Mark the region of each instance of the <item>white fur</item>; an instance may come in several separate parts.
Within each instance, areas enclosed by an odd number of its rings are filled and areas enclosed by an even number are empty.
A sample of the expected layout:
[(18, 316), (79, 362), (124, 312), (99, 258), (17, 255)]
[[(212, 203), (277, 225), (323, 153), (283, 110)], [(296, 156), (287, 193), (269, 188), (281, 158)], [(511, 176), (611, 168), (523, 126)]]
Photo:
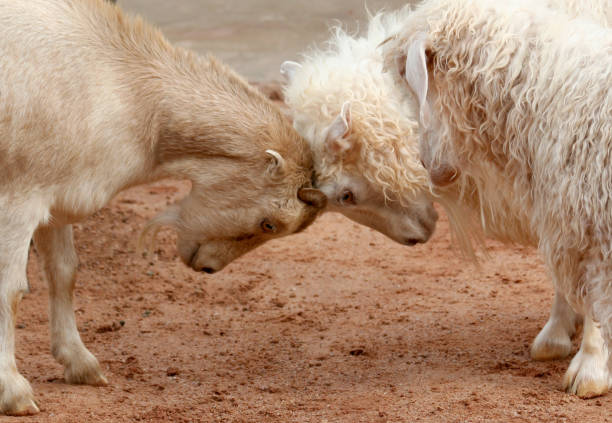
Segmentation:
[[(395, 69), (399, 88), (411, 95), (396, 64), (401, 57), (409, 58), (410, 46), (419, 43), (423, 33), (427, 34), (429, 70), (429, 92), (426, 100), (434, 125), (421, 132), (422, 151), (432, 151), (430, 167), (434, 168), (441, 162), (460, 168), (462, 183), (473, 184), (478, 193), (485, 226), (524, 244), (536, 239), (560, 293), (569, 300), (574, 308), (599, 322), (608, 345), (612, 338), (612, 267), (608, 264), (612, 250), (612, 220), (608, 204), (610, 193), (609, 158), (612, 154), (612, 31), (591, 18), (572, 19), (562, 12), (524, 1), (495, 2), (487, 0), (462, 1), (443, 0), (426, 2), (412, 14), (397, 37), (386, 45), (388, 67)], [(585, 322), (585, 339), (565, 378), (568, 390), (584, 396), (599, 395), (608, 389), (608, 370), (602, 367), (601, 355), (607, 355), (596, 326), (588, 318)], [(522, 222), (522, 235), (512, 229), (519, 217)]]
[(63, 365), (66, 382), (99, 385), (108, 383), (95, 357), (85, 348), (78, 333), (72, 303), (77, 258), (73, 243), (71, 223), (86, 217), (103, 207), (116, 193), (132, 185), (170, 176), (192, 180), (191, 194), (153, 220), (145, 230), (153, 232), (162, 225), (173, 225), (178, 233), (179, 257), (195, 270), (218, 271), (234, 259), (271, 238), (295, 232), (313, 221), (326, 198), (320, 191), (306, 188), (312, 180), (312, 158), (307, 145), (278, 109), (231, 70), (211, 57), (200, 57), (170, 45), (160, 33), (137, 18), (125, 17), (119, 9), (100, 0), (0, 0), (0, 411), (9, 414), (32, 414), (38, 412), (30, 386), (17, 370), (14, 354), (14, 328), (17, 305), (27, 289), (26, 266), (30, 241), (34, 237), (50, 287), (50, 312), (52, 355)]
[[(409, 207), (401, 207), (395, 202), (389, 202), (380, 194), (378, 203), (370, 202), (370, 218), (388, 224), (405, 222), (405, 213), (419, 201), (429, 201), (429, 184), (421, 178), (423, 171), (416, 148), (417, 142), (419, 107), (414, 88), (405, 96), (399, 93), (403, 90), (394, 86), (391, 75), (383, 71), (380, 45), (397, 32), (412, 12), (406, 8), (394, 13), (380, 14), (371, 18), (365, 37), (354, 37), (338, 29), (330, 41), (328, 49), (307, 54), (300, 65), (292, 65), (292, 73), (285, 91), (286, 100), (293, 110), (296, 128), (310, 141), (314, 152), (319, 186), (328, 195), (330, 204), (350, 218), (355, 206), (345, 207), (335, 199), (344, 189), (357, 187), (361, 191), (390, 193), (390, 197), (405, 197)], [(445, 188), (435, 188), (434, 197), (447, 209), (457, 241), (469, 253), (469, 234), (474, 234), (476, 226), (481, 226), (487, 235), (505, 241), (513, 241), (528, 245), (538, 245), (538, 239), (528, 226), (529, 217), (521, 207), (513, 209), (514, 203), (508, 199), (499, 199), (498, 208), (509, 211), (503, 217), (481, 205), (490, 196), (494, 196), (506, 183), (503, 177), (496, 176), (489, 185), (479, 191), (471, 177), (459, 177), (458, 183)], [(531, 351), (535, 359), (547, 359), (564, 357), (571, 352), (571, 338), (580, 319), (566, 302), (563, 294), (557, 292), (549, 321), (535, 340)], [(350, 101), (353, 108), (352, 125), (360, 128), (360, 132), (353, 142), (367, 151), (374, 151), (379, 154), (365, 154), (339, 162), (323, 148), (325, 141), (324, 135), (345, 101)], [(548, 0), (547, 5), (585, 16), (605, 24), (611, 22), (609, 0), (576, 1), (570, 0)], [(380, 181), (364, 175), (366, 169), (371, 175), (382, 163), (397, 169), (396, 185), (389, 184), (390, 177)], [(596, 340), (598, 333), (596, 328), (585, 333), (585, 338), (592, 337)], [(581, 392), (579, 380), (575, 385), (578, 389), (567, 386), (570, 392)], [(421, 192), (423, 197), (409, 197), (412, 192)], [(376, 224), (368, 225), (380, 230)]]
[[(425, 169), (420, 165), (416, 143), (404, 143), (404, 139), (416, 136), (417, 123), (406, 114), (396, 112), (405, 109), (400, 96), (394, 94), (391, 77), (383, 72), (380, 53), (376, 48), (394, 28), (398, 31), (401, 18), (410, 11), (406, 8), (401, 14), (377, 15), (369, 25), (367, 37), (354, 38), (337, 28), (328, 50), (311, 52), (300, 65), (286, 61), (283, 68), (288, 80), (285, 90), (286, 103), (292, 108), (295, 127), (309, 142), (313, 151), (317, 184), (328, 195), (328, 210), (340, 212), (359, 223), (372, 227), (399, 242), (409, 244), (427, 241), (434, 230), (437, 215), (433, 207)], [(354, 201), (349, 203), (343, 202), (343, 195), (346, 191), (353, 193)]]

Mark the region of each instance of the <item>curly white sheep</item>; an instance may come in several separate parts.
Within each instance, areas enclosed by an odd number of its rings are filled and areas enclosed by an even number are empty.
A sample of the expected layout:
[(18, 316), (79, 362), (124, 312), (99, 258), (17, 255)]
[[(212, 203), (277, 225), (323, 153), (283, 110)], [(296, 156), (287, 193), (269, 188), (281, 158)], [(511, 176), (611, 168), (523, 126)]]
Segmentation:
[[(502, 220), (490, 209), (480, 207), (481, 197), (487, 197), (487, 191), (480, 191), (468, 176), (459, 177), (459, 183), (443, 188), (438, 187), (432, 195), (416, 149), (418, 128), (416, 104), (409, 98), (404, 100), (393, 85), (391, 76), (383, 71), (381, 51), (377, 47), (400, 28), (412, 12), (406, 8), (397, 12), (377, 15), (371, 18), (366, 36), (355, 38), (337, 28), (327, 50), (317, 50), (307, 55), (302, 63), (284, 62), (282, 71), (288, 78), (285, 94), (286, 101), (293, 110), (296, 128), (309, 140), (313, 149), (318, 184), (328, 196), (328, 204), (351, 218), (366, 209), (369, 215), (387, 222), (405, 222), (405, 217), (420, 199), (434, 198), (445, 206), (460, 244), (469, 251), (468, 235), (480, 225), (468, 218), (478, 218), (487, 235), (505, 241), (513, 241), (528, 245), (537, 245), (538, 239), (527, 224), (528, 220), (522, 209), (506, 214)], [(601, 358), (605, 356), (599, 331), (587, 321), (581, 350), (572, 362), (564, 383), (569, 391), (585, 396), (593, 391), (591, 381), (597, 380), (598, 392), (607, 389), (608, 371)], [(533, 343), (532, 356), (537, 359), (561, 358), (568, 355), (572, 347), (571, 338), (579, 319), (561, 294), (557, 292), (549, 321)], [(612, 17), (601, 13), (612, 9), (605, 7), (609, 0), (574, 1), (570, 0), (548, 0), (548, 6), (563, 8), (574, 14), (593, 17), (603, 23), (612, 22)], [(502, 208), (507, 209), (514, 203), (508, 201)], [(340, 124), (342, 131), (332, 130)], [(347, 192), (351, 201), (345, 202)], [(506, 200), (498, 198), (499, 204)]]
[[(473, 183), (479, 195), (481, 210), (492, 217), (490, 225), (503, 232), (506, 222), (522, 221), (524, 230), (537, 244), (544, 257), (557, 288), (570, 302), (573, 308), (598, 322), (607, 345), (612, 341), (612, 268), (608, 262), (612, 253), (612, 216), (609, 211), (612, 182), (609, 170), (612, 152), (612, 30), (587, 18), (573, 19), (557, 10), (518, 0), (502, 4), (488, 0), (432, 0), (424, 3), (409, 16), (399, 34), (385, 45), (386, 64), (395, 71), (398, 88), (406, 92), (419, 111), (421, 156), (431, 174), (443, 176), (432, 181), (445, 184), (444, 175), (458, 175), (457, 179)], [(576, 357), (566, 375), (565, 386), (583, 396), (598, 395), (608, 390), (609, 376), (604, 370), (608, 353), (597, 334), (597, 327), (588, 318), (584, 329), (597, 340), (595, 358)], [(583, 343), (581, 354), (591, 354), (590, 348)], [(604, 1), (602, 10), (609, 13), (609, 3)], [(456, 172), (440, 172), (439, 169), (456, 169)]]
[[(383, 20), (378, 17), (371, 23), (368, 38), (353, 39), (338, 28), (329, 51), (316, 51), (301, 64), (286, 61), (280, 69), (288, 81), (284, 91), (286, 103), (292, 108), (295, 128), (309, 140), (315, 157), (317, 180), (328, 197), (328, 209), (340, 212), (350, 218), (384, 233), (393, 239), (410, 245), (427, 240), (433, 231), (437, 217), (432, 206), (427, 173), (419, 161), (417, 143), (403, 143), (404, 138), (415, 138), (418, 125), (414, 119), (395, 111), (401, 108), (400, 96), (394, 96), (391, 77), (382, 73), (381, 53), (374, 48), (388, 36), (387, 28), (399, 28), (400, 15), (390, 15)], [(357, 139), (368, 140), (357, 147), (351, 141)]]

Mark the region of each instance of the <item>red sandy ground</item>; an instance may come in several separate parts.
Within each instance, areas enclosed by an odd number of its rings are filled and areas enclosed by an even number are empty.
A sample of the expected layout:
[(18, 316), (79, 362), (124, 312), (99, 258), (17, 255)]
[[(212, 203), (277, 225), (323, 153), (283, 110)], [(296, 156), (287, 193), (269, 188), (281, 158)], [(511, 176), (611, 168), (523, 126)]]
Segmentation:
[[(335, 214), (326, 214), (303, 233), (269, 243), (243, 257), (215, 276), (195, 273), (179, 263), (171, 231), (160, 232), (155, 257), (144, 258), (135, 252), (136, 237), (146, 220), (189, 190), (186, 182), (164, 181), (126, 191), (93, 217), (76, 226), (76, 243), (81, 262), (76, 291), (77, 319), (84, 342), (98, 358), (111, 384), (107, 387), (74, 386), (63, 383), (62, 369), (49, 354), (47, 290), (33, 250), (28, 271), (31, 290), (20, 306), (17, 334), (17, 354), (19, 369), (32, 383), (42, 413), (20, 421), (27, 422), (496, 422), (611, 422), (612, 395), (585, 401), (560, 391), (560, 379), (570, 361), (532, 362), (527, 354), (530, 343), (547, 318), (553, 292), (538, 255), (531, 249), (489, 243), (490, 256), (480, 270), (457, 255), (450, 245), (448, 223), (442, 216), (435, 237), (427, 244), (409, 249)], [(0, 421), (18, 421), (14, 418), (0, 417)]]

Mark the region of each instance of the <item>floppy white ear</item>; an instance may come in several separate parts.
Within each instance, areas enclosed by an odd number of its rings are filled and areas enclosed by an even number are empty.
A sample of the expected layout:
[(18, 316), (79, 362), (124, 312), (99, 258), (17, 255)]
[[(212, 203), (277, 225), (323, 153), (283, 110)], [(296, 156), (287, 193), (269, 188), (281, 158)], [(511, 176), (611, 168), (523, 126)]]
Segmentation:
[(269, 157), (270, 163), (268, 167), (267, 171), (270, 176), (277, 177), (282, 177), (285, 173), (285, 169), (286, 163), (284, 159), (281, 154), (274, 150), (269, 149), (265, 151)]
[(292, 61), (286, 61), (281, 64), (280, 71), (281, 75), (285, 78), (286, 82), (291, 82), (296, 72), (302, 68), (302, 65), (296, 62)]
[(430, 120), (430, 110), (427, 102), (428, 86), (428, 77), (426, 53), (426, 49), (428, 46), (427, 34), (422, 32), (417, 34), (415, 38), (408, 47), (407, 51), (406, 60), (405, 77), (407, 82), (411, 89), (417, 97), (420, 109), (420, 122), (423, 127), (427, 128)]
[(353, 146), (348, 136), (351, 128), (350, 107), (350, 103), (346, 101), (343, 105), (340, 113), (328, 128), (325, 142), (326, 144), (327, 150), (335, 155), (340, 155), (347, 151)]

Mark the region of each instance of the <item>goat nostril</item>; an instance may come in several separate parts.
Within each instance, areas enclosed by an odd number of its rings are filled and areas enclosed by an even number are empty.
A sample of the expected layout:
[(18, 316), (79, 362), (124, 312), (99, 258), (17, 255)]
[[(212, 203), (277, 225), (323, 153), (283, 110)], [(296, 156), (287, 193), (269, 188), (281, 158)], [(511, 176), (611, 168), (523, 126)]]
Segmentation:
[(204, 267), (200, 270), (208, 274), (212, 274), (216, 271), (215, 270), (209, 267)]

